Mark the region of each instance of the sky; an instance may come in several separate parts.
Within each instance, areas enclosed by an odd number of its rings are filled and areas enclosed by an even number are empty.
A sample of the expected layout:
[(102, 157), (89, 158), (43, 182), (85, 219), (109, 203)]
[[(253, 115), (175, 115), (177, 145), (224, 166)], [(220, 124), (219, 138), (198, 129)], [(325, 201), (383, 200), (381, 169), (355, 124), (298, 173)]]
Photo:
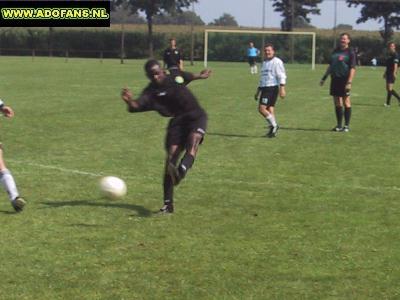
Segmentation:
[[(218, 18), (224, 13), (228, 13), (234, 16), (240, 26), (258, 27), (262, 27), (262, 14), (263, 0), (199, 0), (194, 6), (196, 12), (202, 19), (206, 23), (211, 22)], [(369, 21), (365, 23), (356, 24), (356, 20), (360, 15), (361, 6), (357, 7), (348, 8), (346, 4), (345, 0), (337, 0), (337, 24), (348, 24), (353, 26), (353, 29), (362, 30), (378, 30), (383, 26), (376, 21)], [(331, 29), (334, 25), (334, 14), (335, 0), (324, 0), (319, 6), (321, 11), (321, 15), (308, 15), (311, 19), (311, 24), (319, 28)], [(282, 19), (279, 13), (273, 11), (272, 0), (266, 0), (266, 13), (265, 27), (280, 27), (280, 23)]]

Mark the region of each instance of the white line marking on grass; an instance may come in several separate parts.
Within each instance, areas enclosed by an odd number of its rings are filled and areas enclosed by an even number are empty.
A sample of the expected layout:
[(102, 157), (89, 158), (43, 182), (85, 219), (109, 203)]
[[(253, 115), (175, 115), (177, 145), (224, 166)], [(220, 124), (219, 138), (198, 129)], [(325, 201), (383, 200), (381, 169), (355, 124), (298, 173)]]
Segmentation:
[[(107, 176), (107, 174), (90, 172), (73, 169), (69, 169), (61, 167), (51, 165), (47, 165), (31, 162), (16, 160), (12, 159), (8, 159), (8, 161), (19, 164), (22, 164), (40, 168), (54, 170), (59, 171), (65, 173), (81, 175), (86, 176), (96, 177), (100, 177)], [(235, 185), (242, 184), (253, 186), (262, 186), (281, 185), (285, 185), (290, 187), (294, 187), (301, 188), (306, 187), (306, 184), (300, 184), (284, 182), (282, 181), (278, 183), (269, 182), (265, 182), (243, 181), (241, 180), (219, 179), (213, 181), (213, 183), (220, 184), (231, 184)], [(400, 191), (400, 187), (395, 186), (387, 187), (351, 185), (347, 186), (341, 186), (346, 188), (355, 189), (378, 192), (387, 191)], [(128, 176), (124, 175), (123, 178), (130, 179), (136, 179), (140, 178), (149, 179), (153, 179), (153, 177), (144, 175), (136, 176)], [(316, 185), (314, 184), (307, 187), (312, 188), (330, 188), (323, 185)], [(204, 182), (205, 180), (197, 178), (192, 178), (191, 181), (200, 182)]]
[(37, 163), (22, 161), (12, 159), (8, 159), (8, 161), (19, 164), (22, 164), (45, 169), (50, 169), (59, 171), (65, 173), (75, 174), (89, 176), (96, 177), (100, 177), (105, 175), (101, 173), (97, 173), (82, 171), (80, 170), (70, 169), (54, 166), (49, 165), (45, 165)]
[[(213, 183), (222, 184), (233, 184), (231, 185), (245, 184), (251, 186), (271, 186), (275, 185), (284, 186), (292, 188), (309, 188), (313, 189), (322, 187), (326, 189), (335, 189), (335, 186), (327, 186), (323, 184), (318, 185), (314, 184), (311, 185), (303, 183), (291, 183), (283, 181), (278, 182), (260, 182), (248, 181), (236, 180), (225, 179), (221, 180), (214, 180)], [(394, 186), (388, 187), (380, 186), (382, 187), (374, 186), (346, 185), (342, 185), (339, 187), (343, 188), (356, 189), (376, 192), (393, 191), (400, 191), (400, 187)], [(195, 179), (195, 181), (197, 180), (200, 182), (205, 180)]]

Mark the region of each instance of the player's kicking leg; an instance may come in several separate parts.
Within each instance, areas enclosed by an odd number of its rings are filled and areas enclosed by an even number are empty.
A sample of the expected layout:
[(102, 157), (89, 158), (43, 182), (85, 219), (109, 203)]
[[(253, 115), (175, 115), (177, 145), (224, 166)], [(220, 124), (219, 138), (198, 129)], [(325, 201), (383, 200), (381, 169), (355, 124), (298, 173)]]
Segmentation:
[(174, 185), (178, 185), (180, 182), (186, 175), (189, 170), (193, 165), (198, 151), (199, 146), (203, 139), (205, 131), (199, 128), (197, 131), (190, 133), (187, 139), (186, 148), (185, 154), (183, 156), (178, 166), (174, 169), (172, 165), (170, 165), (169, 172), (173, 181)]

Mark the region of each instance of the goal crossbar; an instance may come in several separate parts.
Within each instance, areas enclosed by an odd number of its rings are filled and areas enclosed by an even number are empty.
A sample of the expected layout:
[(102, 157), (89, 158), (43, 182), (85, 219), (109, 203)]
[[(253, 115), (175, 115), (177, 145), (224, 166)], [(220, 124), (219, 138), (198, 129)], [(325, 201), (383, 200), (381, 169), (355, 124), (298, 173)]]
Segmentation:
[(315, 70), (316, 45), (316, 33), (314, 32), (283, 32), (279, 31), (249, 30), (239, 30), (217, 29), (205, 29), (204, 38), (204, 66), (207, 67), (208, 63), (208, 34), (211, 33), (242, 33), (259, 34), (282, 35), (308, 35), (312, 37), (312, 61), (311, 65), (312, 70)]

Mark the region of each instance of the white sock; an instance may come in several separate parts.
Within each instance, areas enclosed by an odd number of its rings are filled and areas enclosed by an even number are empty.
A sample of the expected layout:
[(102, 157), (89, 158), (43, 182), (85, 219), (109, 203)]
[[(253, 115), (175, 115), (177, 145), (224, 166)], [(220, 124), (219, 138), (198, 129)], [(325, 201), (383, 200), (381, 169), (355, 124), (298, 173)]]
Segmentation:
[(272, 115), (267, 115), (269, 116), (265, 117), (266, 123), (267, 121), (267, 126), (272, 126), (270, 119), (270, 116)]
[(250, 69), (252, 75), (253, 73), (254, 75), (254, 67), (252, 65)]
[(257, 74), (258, 70), (256, 64), (254, 67), (254, 74)]
[(0, 172), (0, 180), (8, 194), (10, 201), (13, 201), (16, 197), (20, 196), (19, 195), (14, 179), (12, 175), (8, 169), (6, 169)]
[(269, 124), (274, 127), (278, 126), (277, 125), (276, 120), (274, 116), (274, 115), (271, 114), (267, 116), (266, 119)]

